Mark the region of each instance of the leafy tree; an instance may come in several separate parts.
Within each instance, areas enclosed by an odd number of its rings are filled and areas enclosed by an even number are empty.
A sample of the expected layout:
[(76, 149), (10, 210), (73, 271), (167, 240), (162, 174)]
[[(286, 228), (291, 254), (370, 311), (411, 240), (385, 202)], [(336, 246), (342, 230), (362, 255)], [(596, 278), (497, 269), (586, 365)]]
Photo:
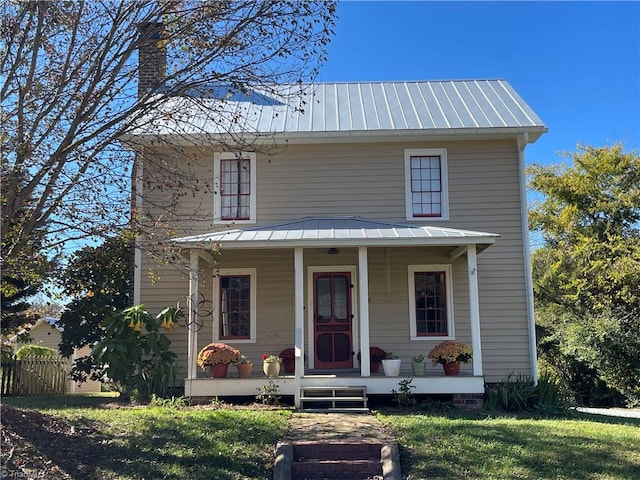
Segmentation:
[[(29, 243), (37, 231), (42, 231), (43, 247), (48, 257), (78, 239), (108, 236), (130, 221), (140, 234), (164, 225), (164, 215), (149, 217), (142, 212), (130, 212), (135, 153), (121, 147), (118, 142), (138, 126), (157, 120), (148, 114), (162, 104), (164, 116), (179, 115), (182, 104), (167, 99), (199, 95), (215, 84), (240, 92), (258, 88), (265, 92), (276, 92), (276, 85), (312, 79), (326, 56), (326, 47), (332, 35), (335, 3), (273, 0), (183, 1), (166, 0), (85, 2), (0, 1), (0, 97), (2, 112), (2, 207), (0, 227), (2, 271), (16, 279), (28, 275), (34, 262), (20, 260), (29, 258)], [(196, 188), (202, 179), (184, 172), (180, 173), (164, 159), (171, 154), (166, 152), (154, 159), (144, 155), (154, 171), (165, 171), (165, 190)], [(204, 119), (210, 124), (222, 124), (224, 94), (213, 103), (199, 105)], [(235, 122), (243, 124), (242, 112), (234, 112)], [(166, 66), (156, 66), (159, 57)], [(146, 56), (148, 47), (156, 53)], [(210, 145), (220, 141), (209, 137)], [(139, 77), (141, 70), (151, 74)], [(195, 135), (200, 124), (194, 123)]]
[[(574, 374), (564, 373), (565, 377), (575, 376), (576, 370), (582, 368), (583, 373), (591, 371), (608, 386), (622, 393), (632, 405), (640, 401), (640, 158), (636, 152), (625, 153), (621, 145), (600, 148), (579, 146), (578, 151), (572, 155), (573, 165), (569, 167), (532, 165), (529, 169), (530, 186), (544, 195), (544, 200), (530, 208), (531, 228), (540, 232), (545, 244), (532, 255), (534, 283), (539, 322), (544, 333), (541, 341), (543, 357), (557, 362), (561, 358), (570, 358)], [(597, 385), (595, 377), (585, 382)]]
[(0, 307), (2, 333), (7, 333), (22, 325), (36, 320), (37, 317), (28, 312), (30, 305), (27, 298), (36, 293), (38, 287), (28, 284), (23, 280), (3, 275), (2, 280), (3, 286), (0, 290), (1, 307)]
[[(104, 320), (129, 306), (130, 278), (129, 274), (130, 252), (128, 234), (125, 232), (107, 239), (99, 246), (88, 246), (74, 253), (65, 269), (59, 276), (59, 281), (65, 295), (72, 298), (63, 311), (58, 323), (62, 330), (62, 339), (59, 347), (62, 354), (68, 357), (73, 354), (74, 349), (89, 345), (94, 345), (104, 338)], [(99, 378), (103, 372), (93, 357), (80, 357), (74, 362), (73, 373), (75, 379), (84, 380), (93, 373)]]

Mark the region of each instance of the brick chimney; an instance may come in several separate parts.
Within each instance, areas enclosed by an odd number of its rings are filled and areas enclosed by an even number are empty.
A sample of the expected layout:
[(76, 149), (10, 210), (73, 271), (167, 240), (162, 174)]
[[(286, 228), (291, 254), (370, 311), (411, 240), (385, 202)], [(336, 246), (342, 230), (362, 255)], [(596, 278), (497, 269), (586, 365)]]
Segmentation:
[(139, 25), (138, 30), (140, 37), (138, 56), (138, 98), (156, 88), (161, 82), (165, 76), (166, 72), (166, 50), (163, 45), (158, 45), (163, 39), (164, 24), (160, 22), (150, 22)]

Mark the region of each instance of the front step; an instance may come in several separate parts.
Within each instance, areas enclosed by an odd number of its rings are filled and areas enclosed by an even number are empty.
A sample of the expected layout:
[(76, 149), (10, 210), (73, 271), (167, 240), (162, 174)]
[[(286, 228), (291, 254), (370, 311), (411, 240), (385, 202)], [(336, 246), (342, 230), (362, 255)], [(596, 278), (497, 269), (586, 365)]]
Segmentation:
[(368, 410), (367, 403), (366, 386), (335, 387), (325, 386), (305, 387), (301, 387), (300, 406), (301, 411), (320, 411), (363, 412)]
[(382, 478), (381, 443), (340, 443), (334, 444), (298, 443), (293, 445), (292, 479), (296, 480), (337, 479), (361, 480), (376, 478)]

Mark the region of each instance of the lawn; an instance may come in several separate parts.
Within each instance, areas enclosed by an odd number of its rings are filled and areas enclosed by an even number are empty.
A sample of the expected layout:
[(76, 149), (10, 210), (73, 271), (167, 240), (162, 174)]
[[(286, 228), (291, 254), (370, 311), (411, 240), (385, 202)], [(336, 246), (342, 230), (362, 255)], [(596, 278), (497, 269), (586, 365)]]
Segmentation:
[[(2, 466), (16, 477), (28, 473), (35, 478), (64, 479), (259, 479), (271, 478), (274, 458), (275, 444), (283, 434), (290, 412), (285, 410), (209, 408), (124, 407), (113, 401), (97, 398), (61, 397), (57, 399), (3, 399), (2, 415), (3, 433)], [(20, 410), (7, 410), (6, 405), (13, 405)]]
[[(258, 406), (233, 408), (218, 404), (180, 409), (165, 407), (136, 407), (120, 405), (115, 399), (70, 396), (49, 398), (4, 398), (2, 409), (2, 470), (16, 478), (79, 479), (271, 479), (276, 441), (284, 434), (291, 411), (268, 409)], [(640, 479), (640, 420), (577, 415), (567, 418), (491, 417), (487, 414), (435, 413), (429, 414), (382, 408), (377, 417), (394, 431), (400, 443), (403, 472), (407, 480), (430, 479), (569, 479), (573, 480)]]
[(425, 479), (536, 479), (573, 480), (640, 479), (640, 420), (580, 415), (559, 419), (474, 416), (454, 414), (446, 415), (427, 415), (403, 414), (396, 411), (378, 413), (379, 418), (393, 429), (400, 443), (403, 472), (407, 472), (409, 480)]

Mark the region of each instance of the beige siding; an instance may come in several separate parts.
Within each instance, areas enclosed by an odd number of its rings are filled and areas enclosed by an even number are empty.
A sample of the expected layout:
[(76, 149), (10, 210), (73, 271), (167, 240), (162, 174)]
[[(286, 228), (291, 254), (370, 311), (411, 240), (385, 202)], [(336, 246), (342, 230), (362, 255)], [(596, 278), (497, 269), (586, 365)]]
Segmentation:
[[(354, 215), (380, 220), (405, 222), (404, 171), (404, 148), (447, 148), (449, 181), (450, 221), (432, 221), (433, 225), (491, 232), (502, 235), (496, 243), (478, 256), (482, 343), (485, 373), (488, 381), (497, 381), (512, 371), (530, 371), (517, 156), (516, 141), (453, 142), (316, 145), (293, 145), (272, 156), (258, 154), (257, 177), (257, 218), (260, 225), (307, 216)], [(371, 342), (408, 359), (414, 354), (427, 353), (433, 342), (409, 342), (407, 286), (407, 264), (447, 261), (449, 251), (388, 249), (389, 272), (383, 249), (370, 248), (370, 274)], [(276, 353), (293, 343), (293, 251), (287, 250), (224, 252), (220, 266), (256, 267), (258, 274), (258, 322), (257, 343), (239, 345), (240, 349), (257, 363), (262, 353)], [(153, 285), (145, 273), (153, 266), (146, 260), (142, 267), (142, 302), (155, 312), (187, 294), (188, 280), (184, 272), (155, 267), (161, 278)], [(212, 223), (213, 196), (186, 195), (183, 201), (184, 208), (179, 231), (190, 234), (229, 228)], [(464, 255), (454, 262), (455, 325), (457, 338), (470, 343), (466, 262)], [(306, 249), (305, 266), (332, 263), (357, 265), (357, 251), (346, 249), (335, 258), (320, 250)], [(209, 152), (185, 152), (196, 174), (202, 179), (212, 178), (213, 150)], [(186, 373), (186, 332), (182, 329), (171, 334), (174, 347), (179, 354), (182, 376)], [(199, 346), (206, 344), (212, 337), (210, 323), (199, 332)], [(189, 213), (194, 211), (210, 213), (197, 222)], [(209, 298), (212, 292), (210, 283), (199, 289)]]
[(61, 340), (61, 332), (57, 329), (47, 323), (41, 323), (30, 331), (29, 334), (32, 340), (30, 343), (31, 344), (52, 348), (57, 351), (58, 350), (58, 346)]

